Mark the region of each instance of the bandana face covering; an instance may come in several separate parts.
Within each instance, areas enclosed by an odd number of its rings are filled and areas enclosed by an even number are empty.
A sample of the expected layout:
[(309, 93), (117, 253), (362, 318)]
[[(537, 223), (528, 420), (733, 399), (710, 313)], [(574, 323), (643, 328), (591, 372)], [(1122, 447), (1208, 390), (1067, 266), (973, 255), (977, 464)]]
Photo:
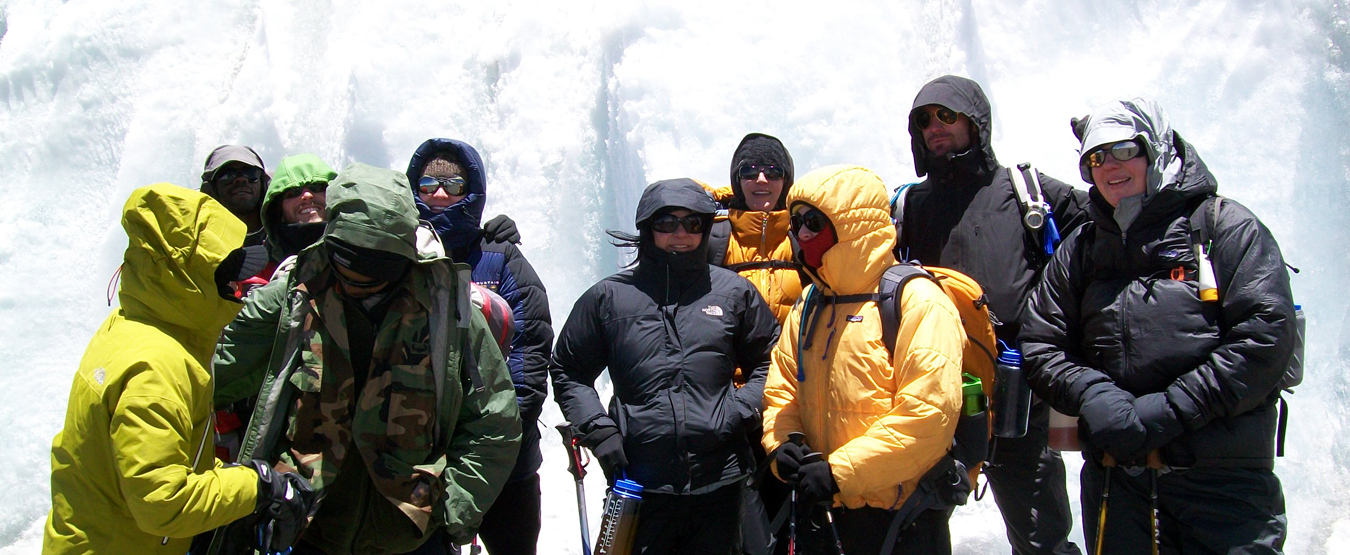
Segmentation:
[(803, 240), (798, 236), (798, 243), (802, 250), (805, 264), (812, 268), (820, 268), (822, 264), (822, 258), (824, 253), (837, 243), (835, 233), (833, 227), (826, 227), (809, 240)]

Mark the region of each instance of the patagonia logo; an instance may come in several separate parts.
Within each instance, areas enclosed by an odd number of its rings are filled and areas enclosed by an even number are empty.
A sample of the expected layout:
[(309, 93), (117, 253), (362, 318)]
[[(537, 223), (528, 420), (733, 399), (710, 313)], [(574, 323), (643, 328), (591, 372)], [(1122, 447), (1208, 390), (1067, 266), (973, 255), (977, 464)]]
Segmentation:
[(710, 316), (716, 316), (714, 317), (722, 316), (724, 313), (721, 307), (716, 305), (711, 305), (704, 308), (701, 311)]
[(859, 315), (848, 315), (846, 319), (848, 322), (857, 323), (863, 322), (863, 316)]

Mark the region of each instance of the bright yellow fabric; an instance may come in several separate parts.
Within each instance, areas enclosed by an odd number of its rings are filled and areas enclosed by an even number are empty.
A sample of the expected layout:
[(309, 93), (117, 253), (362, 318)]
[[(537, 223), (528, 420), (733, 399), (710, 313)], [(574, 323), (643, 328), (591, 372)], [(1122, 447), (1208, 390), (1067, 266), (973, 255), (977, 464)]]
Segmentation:
[[(790, 214), (785, 210), (766, 212), (730, 209), (725, 217), (732, 225), (732, 231), (723, 265), (776, 260), (789, 262), (793, 260), (791, 243), (788, 237)], [(780, 324), (785, 320), (791, 307), (800, 295), (803, 288), (798, 270), (787, 268), (751, 269), (738, 272), (742, 276), (752, 282), (773, 311)], [(730, 185), (714, 188), (700, 180), (701, 185), (719, 202), (725, 204), (735, 196)]]
[[(901, 295), (902, 317), (893, 359), (883, 343), (877, 302), (870, 301), (826, 306), (814, 330), (812, 347), (797, 354), (803, 304), (793, 306), (773, 354), (764, 399), (764, 447), (772, 453), (794, 431), (804, 431), (809, 448), (825, 453), (840, 491), (834, 501), (847, 507), (896, 508), (913, 489), (920, 477), (950, 449), (961, 405), (961, 362), (964, 334), (955, 307), (938, 286), (926, 279), (911, 280)], [(883, 272), (895, 263), (891, 250), (896, 236), (890, 221), (885, 186), (875, 174), (861, 167), (834, 166), (816, 170), (796, 181), (788, 197), (789, 209), (803, 202), (821, 209), (833, 222), (839, 242), (825, 252), (819, 273), (813, 275), (814, 286), (829, 294), (846, 295), (876, 292)], [(798, 363), (803, 361), (805, 381), (797, 382)]]
[[(788, 236), (790, 214), (785, 210), (767, 212), (730, 210), (727, 218), (732, 224), (732, 233), (729, 239), (724, 265), (774, 260), (793, 261), (792, 248)], [(752, 282), (766, 301), (781, 324), (803, 290), (798, 270), (790, 268), (764, 268), (741, 270), (738, 274)]]
[(122, 223), (128, 235), (119, 296), (121, 306), (110, 314), (89, 343), (73, 381), (63, 430), (52, 440), (52, 507), (45, 529), (43, 554), (185, 553), (192, 536), (249, 515), (257, 502), (257, 474), (248, 467), (221, 468), (216, 459), (211, 431), (212, 379), (208, 366), (216, 338), (242, 305), (224, 300), (217, 293), (213, 272), (226, 255), (243, 243), (246, 226), (205, 194), (168, 184), (158, 184), (135, 190), (124, 207)]

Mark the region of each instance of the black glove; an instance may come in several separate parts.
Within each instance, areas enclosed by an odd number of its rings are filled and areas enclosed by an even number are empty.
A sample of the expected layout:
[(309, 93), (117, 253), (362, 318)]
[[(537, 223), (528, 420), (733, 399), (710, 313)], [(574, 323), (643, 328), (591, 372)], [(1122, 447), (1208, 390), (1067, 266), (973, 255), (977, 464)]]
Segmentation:
[(288, 551), (296, 542), (308, 523), (309, 519), (318, 508), (318, 496), (306, 479), (293, 472), (277, 474), (266, 461), (254, 459), (247, 463), (259, 474), (259, 491), (255, 513), (258, 517), (251, 539), (254, 548), (265, 553)]
[(520, 244), (521, 237), (514, 220), (503, 214), (495, 217), (484, 224), (482, 228), (484, 238), (489, 242)]
[(1134, 457), (1139, 460), (1143, 460), (1150, 452), (1167, 444), (1184, 432), (1184, 428), (1176, 416), (1166, 398), (1165, 393), (1152, 393), (1136, 398), (1133, 404), (1135, 412), (1146, 432), (1146, 439)]
[(1144, 444), (1147, 434), (1134, 409), (1134, 396), (1111, 383), (1097, 383), (1086, 390), (1080, 410), (1080, 415), (1089, 430), (1089, 441), (1095, 446), (1114, 456), (1122, 464), (1134, 460), (1135, 455)]
[(789, 442), (780, 445), (776, 451), (775, 456), (775, 462), (777, 466), (778, 476), (785, 482), (791, 483), (797, 479), (802, 460), (809, 450), (805, 445), (799, 445), (795, 443)]
[(798, 496), (801, 503), (808, 506), (820, 503), (832, 502), (833, 495), (840, 491), (827, 461), (818, 453), (812, 453), (805, 458), (798, 472)]
[(588, 434), (584, 443), (590, 448), (596, 459), (600, 462), (602, 469), (608, 480), (612, 481), (612, 477), (629, 464), (624, 452), (622, 443), (623, 439), (616, 427), (606, 426), (597, 429)]

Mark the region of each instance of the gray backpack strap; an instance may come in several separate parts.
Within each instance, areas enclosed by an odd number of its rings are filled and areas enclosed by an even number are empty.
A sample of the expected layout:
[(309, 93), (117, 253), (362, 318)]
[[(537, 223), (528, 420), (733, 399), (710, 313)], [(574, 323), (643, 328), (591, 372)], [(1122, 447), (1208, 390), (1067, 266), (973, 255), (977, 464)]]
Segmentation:
[(717, 266), (725, 266), (725, 259), (729, 246), (730, 236), (732, 232), (732, 227), (730, 221), (724, 218), (728, 214), (726, 210), (718, 210), (715, 218), (723, 218), (715, 220), (710, 231), (708, 254), (708, 263)]

